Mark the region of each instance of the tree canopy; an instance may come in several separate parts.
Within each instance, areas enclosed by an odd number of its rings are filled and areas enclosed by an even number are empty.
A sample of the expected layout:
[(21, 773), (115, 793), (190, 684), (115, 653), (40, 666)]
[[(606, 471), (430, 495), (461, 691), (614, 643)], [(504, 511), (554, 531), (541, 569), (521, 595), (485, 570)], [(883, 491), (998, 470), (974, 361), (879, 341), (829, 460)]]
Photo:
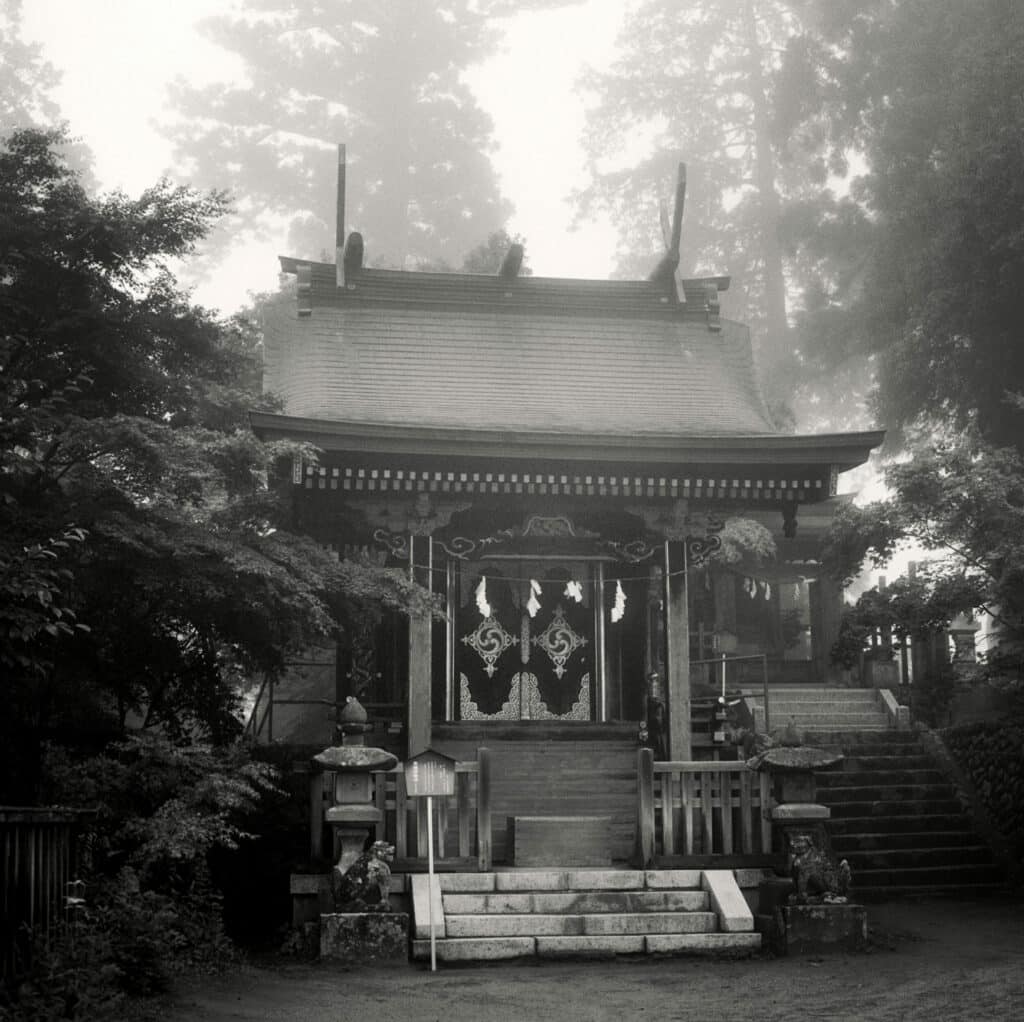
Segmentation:
[[(585, 140), (594, 182), (578, 194), (582, 216), (600, 208), (609, 211), (619, 226), (622, 267), (633, 273), (650, 269), (663, 244), (657, 216), (679, 158), (689, 164), (687, 209), (681, 256), (683, 272), (731, 273), (735, 281), (729, 299), (730, 316), (751, 323), (773, 405), (790, 396), (780, 380), (791, 358), (787, 306), (800, 267), (783, 245), (782, 217), (788, 203), (819, 201), (830, 172), (844, 170), (841, 152), (829, 145), (826, 119), (830, 66), (806, 3), (759, 0), (678, 4), (660, 0), (640, 0), (626, 13), (616, 61), (606, 70), (588, 73), (582, 85), (599, 100), (589, 114)], [(637, 163), (624, 157), (640, 143), (646, 153)]]
[(343, 627), (347, 607), (368, 600), (422, 608), (418, 591), (403, 575), (338, 559), (309, 540), (288, 531), (290, 505), (274, 488), (275, 467), (296, 452), (291, 445), (259, 443), (247, 425), (249, 408), (276, 406), (258, 393), (257, 334), (244, 317), (221, 323), (179, 291), (167, 263), (189, 252), (224, 209), (224, 199), (161, 182), (137, 197), (89, 197), (59, 155), (60, 134), (28, 131), (13, 134), (0, 153), (0, 594), (0, 652), (6, 709), (1, 744), (12, 757), (7, 779), (16, 784), (15, 765), (38, 763), (38, 743), (46, 737), (121, 729), (129, 718), (172, 734), (226, 738), (237, 726), (232, 711), (241, 675), (279, 669), (286, 651)]
[(501, 197), (489, 154), (493, 148), (492, 123), (462, 78), (462, 71), (491, 52), (499, 37), (493, 19), (536, 3), (493, 0), (436, 5), (359, 4), (344, 0), (293, 5), (273, 0), (247, 0), (234, 12), (206, 20), (205, 29), (210, 38), (240, 60), (247, 80), (198, 88), (180, 80), (172, 94), (178, 117), (166, 126), (192, 181), (229, 189), (239, 198), (231, 232), (258, 230), (277, 217), (291, 224), (290, 243), (297, 254), (313, 257), (334, 246), (335, 142), (348, 146), (346, 225), (364, 234), (369, 264), (414, 267), (439, 260), (452, 266), (479, 241), (501, 228), (511, 208)]
[(1020, 446), (1024, 433), (1024, 414), (1016, 397), (1024, 390), (1024, 361), (1018, 341), (1018, 296), (1024, 277), (1024, 190), (1018, 170), (1024, 113), (1020, 98), (1024, 84), (1024, 11), (1016, 4), (993, 0), (966, 5), (956, 0), (902, 0), (898, 3), (860, 3), (825, 20), (832, 46), (844, 56), (833, 69), (847, 103), (836, 120), (836, 133), (857, 150), (864, 165), (846, 200), (808, 229), (803, 241), (832, 271), (821, 274), (801, 326), (802, 347), (810, 365), (830, 374), (849, 359), (872, 359), (872, 411), (897, 443), (913, 428), (974, 428), (990, 442)]
[(824, 556), (826, 567), (839, 578), (850, 579), (866, 560), (883, 566), (902, 543), (911, 542), (935, 557), (914, 579), (899, 580), (883, 592), (871, 591), (860, 599), (854, 618), (867, 628), (891, 624), (900, 635), (918, 637), (946, 627), (957, 614), (983, 611), (992, 617), (1001, 643), (988, 660), (993, 675), (1020, 681), (1024, 676), (1024, 458), (1013, 448), (996, 448), (968, 435), (945, 443), (917, 444), (912, 459), (891, 465), (885, 476), (893, 496), (860, 509), (850, 504), (834, 521)]

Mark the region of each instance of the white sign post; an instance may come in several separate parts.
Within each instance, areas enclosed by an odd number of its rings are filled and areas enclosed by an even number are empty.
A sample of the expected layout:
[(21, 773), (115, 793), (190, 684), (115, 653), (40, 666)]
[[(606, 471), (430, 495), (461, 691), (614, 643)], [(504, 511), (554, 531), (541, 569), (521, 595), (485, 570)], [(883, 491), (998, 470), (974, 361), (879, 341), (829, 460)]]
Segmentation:
[(430, 945), (431, 971), (436, 971), (436, 939), (433, 896), (434, 882), (434, 853), (433, 830), (434, 826), (433, 797), (453, 795), (455, 790), (455, 760), (429, 749), (406, 761), (404, 768), (407, 797), (426, 797), (427, 819), (428, 882), (428, 918), (430, 934)]

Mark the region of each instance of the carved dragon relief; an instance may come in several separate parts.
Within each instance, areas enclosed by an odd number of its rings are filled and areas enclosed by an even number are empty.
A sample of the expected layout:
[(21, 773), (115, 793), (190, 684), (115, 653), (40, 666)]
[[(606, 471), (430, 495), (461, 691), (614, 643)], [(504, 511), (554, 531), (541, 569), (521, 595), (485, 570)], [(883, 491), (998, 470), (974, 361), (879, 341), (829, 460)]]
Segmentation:
[(626, 510), (642, 519), (647, 530), (670, 541), (681, 541), (686, 545), (687, 561), (691, 566), (701, 566), (721, 545), (720, 533), (725, 525), (725, 520), (710, 512), (691, 510), (688, 501), (680, 499), (665, 507), (631, 506)]
[[(471, 502), (439, 501), (421, 493), (414, 502), (381, 502), (362, 505), (367, 521), (376, 527), (373, 539), (396, 557), (408, 557), (409, 537), (432, 535), (437, 546), (451, 558), (462, 561), (483, 557), (496, 548), (524, 539), (559, 539), (594, 540), (596, 548), (626, 563), (636, 564), (654, 557), (661, 544), (642, 537), (627, 541), (602, 538), (601, 533), (577, 525), (564, 515), (547, 516), (529, 515), (522, 525), (502, 529), (488, 535), (474, 538), (462, 535), (441, 536), (436, 533), (447, 527), (454, 515), (471, 507)], [(631, 506), (625, 510), (643, 522), (645, 531), (665, 539), (686, 542), (689, 564), (700, 565), (720, 546), (719, 534), (725, 522), (707, 512), (691, 511), (686, 500), (677, 500), (670, 507)]]
[(525, 538), (560, 539), (600, 539), (600, 533), (575, 525), (567, 516), (552, 516), (530, 515), (523, 525), (502, 529), (486, 536), (473, 539), (465, 536), (438, 537), (434, 540), (449, 556), (462, 560), (468, 559), (476, 553), (478, 557), (486, 550)]
[(412, 501), (385, 501), (365, 502), (358, 505), (368, 525), (378, 530), (393, 534), (406, 533), (415, 536), (427, 536), (449, 525), (453, 516), (472, 507), (472, 502), (439, 499), (422, 492)]

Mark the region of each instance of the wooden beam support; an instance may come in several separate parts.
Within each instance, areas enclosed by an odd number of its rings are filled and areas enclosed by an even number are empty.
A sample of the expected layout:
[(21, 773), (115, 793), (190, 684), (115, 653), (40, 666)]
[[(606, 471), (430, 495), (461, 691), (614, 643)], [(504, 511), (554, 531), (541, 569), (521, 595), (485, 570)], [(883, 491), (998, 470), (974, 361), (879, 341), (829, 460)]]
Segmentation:
[(667, 694), (669, 725), (669, 754), (673, 760), (689, 760), (691, 756), (691, 713), (688, 597), (685, 544), (677, 539), (665, 542), (665, 610)]

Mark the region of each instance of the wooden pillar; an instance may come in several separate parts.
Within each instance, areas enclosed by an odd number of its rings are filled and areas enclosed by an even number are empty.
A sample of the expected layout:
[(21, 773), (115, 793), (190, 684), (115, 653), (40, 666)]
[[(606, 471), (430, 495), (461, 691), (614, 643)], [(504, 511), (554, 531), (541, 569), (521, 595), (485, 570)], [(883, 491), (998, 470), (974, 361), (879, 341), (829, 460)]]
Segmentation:
[(823, 576), (809, 584), (809, 595), (812, 653), (818, 682), (827, 682), (836, 672), (830, 661), (831, 650), (838, 638), (843, 603), (841, 586), (837, 581), (827, 576)]
[(669, 755), (674, 760), (691, 760), (691, 713), (688, 596), (685, 546), (682, 541), (671, 540), (665, 543), (665, 586), (666, 590), (665, 609), (667, 696), (669, 724)]
[[(431, 713), (432, 617), (428, 613), (409, 616), (409, 654), (407, 708), (407, 753), (411, 758), (429, 748), (431, 741)], [(410, 577), (427, 588), (431, 588), (432, 542), (430, 537), (411, 536), (410, 541)]]

